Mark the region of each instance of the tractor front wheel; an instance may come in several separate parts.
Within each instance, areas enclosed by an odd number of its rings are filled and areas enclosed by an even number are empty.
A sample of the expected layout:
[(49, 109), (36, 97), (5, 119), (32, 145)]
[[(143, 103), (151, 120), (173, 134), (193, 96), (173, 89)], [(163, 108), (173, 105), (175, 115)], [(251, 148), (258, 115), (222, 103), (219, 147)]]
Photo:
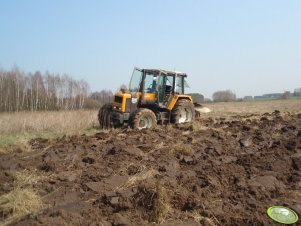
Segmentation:
[(156, 114), (155, 116), (154, 112), (149, 109), (143, 108), (137, 110), (132, 117), (131, 122), (131, 126), (132, 128), (142, 130), (140, 129), (152, 128), (156, 127), (157, 123)]

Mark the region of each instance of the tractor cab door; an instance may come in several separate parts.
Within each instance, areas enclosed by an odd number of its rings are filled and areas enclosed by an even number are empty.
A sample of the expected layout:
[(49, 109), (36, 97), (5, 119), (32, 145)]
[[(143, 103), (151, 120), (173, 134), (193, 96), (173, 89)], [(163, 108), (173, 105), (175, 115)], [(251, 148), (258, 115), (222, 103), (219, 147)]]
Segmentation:
[(159, 72), (155, 70), (154, 71), (150, 70), (151, 71), (144, 71), (144, 77), (142, 87), (142, 93), (141, 104), (144, 105), (148, 105), (157, 104), (157, 83), (159, 75)]
[(158, 103), (160, 107), (162, 107), (166, 108), (171, 100), (174, 94), (175, 79), (175, 75), (173, 74), (167, 74), (163, 72), (161, 72), (158, 79)]
[(143, 70), (135, 67), (133, 72), (132, 75), (129, 86), (129, 91), (132, 92), (138, 92), (140, 91), (141, 83), (143, 75)]

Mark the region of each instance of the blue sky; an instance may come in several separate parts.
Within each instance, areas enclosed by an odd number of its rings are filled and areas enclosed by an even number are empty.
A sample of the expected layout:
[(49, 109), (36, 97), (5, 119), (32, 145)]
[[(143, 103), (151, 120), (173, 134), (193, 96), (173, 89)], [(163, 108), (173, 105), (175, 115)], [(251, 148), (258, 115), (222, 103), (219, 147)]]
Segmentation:
[(191, 92), (199, 92), (210, 98), (214, 91), (230, 89), (240, 97), (247, 95), (259, 95), (264, 93), (290, 91), (301, 86), (301, 0), (254, 0), (250, 1), (232, 0), (224, 1), (210, 0), (206, 1), (188, 0), (127, 0), (87, 1), (29, 0), (25, 1), (3, 0), (0, 4), (0, 66), (5, 69), (10, 69), (15, 63), (24, 72), (47, 71), (70, 74), (77, 79), (84, 79), (89, 83), (92, 91), (107, 89), (114, 91), (122, 84), (128, 84), (134, 66), (168, 69), (187, 72)]

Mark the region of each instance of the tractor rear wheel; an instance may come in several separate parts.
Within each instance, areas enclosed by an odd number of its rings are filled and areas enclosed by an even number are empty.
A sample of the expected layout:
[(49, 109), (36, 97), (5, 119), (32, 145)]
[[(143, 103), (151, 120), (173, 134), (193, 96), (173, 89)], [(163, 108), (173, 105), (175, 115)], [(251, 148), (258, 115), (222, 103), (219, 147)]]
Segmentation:
[(194, 121), (195, 117), (195, 111), (193, 103), (190, 100), (186, 99), (181, 99), (177, 101), (177, 102), (171, 113), (171, 122), (174, 123), (178, 124), (183, 123), (190, 122)]
[(101, 130), (102, 129), (110, 129), (112, 127), (111, 118), (110, 113), (111, 115), (112, 108), (112, 104), (104, 104), (100, 109), (98, 114), (98, 118)]
[(132, 128), (142, 130), (140, 129), (152, 128), (156, 127), (157, 123), (156, 114), (155, 116), (154, 112), (149, 109), (143, 108), (137, 110), (132, 117), (131, 122), (131, 126)]

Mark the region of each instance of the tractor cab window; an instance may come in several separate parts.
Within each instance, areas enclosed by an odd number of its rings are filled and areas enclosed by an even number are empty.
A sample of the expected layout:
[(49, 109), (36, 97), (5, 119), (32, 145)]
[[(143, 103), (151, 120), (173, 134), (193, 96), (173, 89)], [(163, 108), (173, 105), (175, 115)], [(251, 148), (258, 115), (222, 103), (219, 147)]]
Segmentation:
[(135, 69), (132, 75), (132, 76), (129, 87), (129, 91), (132, 92), (138, 92), (140, 89), (140, 85), (142, 77), (142, 71), (138, 69)]
[(158, 99), (159, 103), (165, 106), (168, 104), (170, 98), (173, 91), (174, 77), (174, 75), (170, 74), (165, 74), (161, 73), (158, 80)]
[(177, 76), (176, 79), (176, 83), (175, 92), (178, 94), (183, 94), (183, 77), (181, 76)]
[(166, 94), (171, 94), (173, 90), (174, 76), (172, 75), (167, 75), (166, 78), (165, 93)]
[(158, 75), (154, 72), (146, 72), (145, 76), (144, 87), (144, 92), (147, 93), (155, 93), (157, 89), (157, 77)]

